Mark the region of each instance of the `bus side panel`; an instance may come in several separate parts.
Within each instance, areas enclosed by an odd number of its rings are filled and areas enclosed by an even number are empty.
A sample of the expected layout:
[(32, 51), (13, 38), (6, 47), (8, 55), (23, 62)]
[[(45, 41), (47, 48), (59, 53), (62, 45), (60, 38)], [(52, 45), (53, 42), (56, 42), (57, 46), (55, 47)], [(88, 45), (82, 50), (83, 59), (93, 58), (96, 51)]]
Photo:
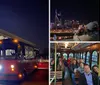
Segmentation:
[(1, 67), (0, 72), (0, 80), (18, 80), (21, 79), (17, 76), (22, 72), (18, 69), (21, 69), (19, 68), (19, 64), (18, 60), (0, 60), (0, 69)]
[(21, 63), (21, 68), (23, 68), (26, 72), (27, 73), (29, 74), (30, 73), (36, 69), (37, 68), (37, 64), (36, 61), (28, 60), (25, 60), (21, 61), (20, 65)]

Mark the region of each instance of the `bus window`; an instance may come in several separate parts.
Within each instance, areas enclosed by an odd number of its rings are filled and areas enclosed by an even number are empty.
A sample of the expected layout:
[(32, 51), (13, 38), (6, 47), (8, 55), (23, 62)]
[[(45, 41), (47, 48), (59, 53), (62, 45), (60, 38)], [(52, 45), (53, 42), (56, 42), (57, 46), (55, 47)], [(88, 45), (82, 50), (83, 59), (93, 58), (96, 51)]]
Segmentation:
[(83, 59), (85, 63), (85, 51), (83, 54)]
[(0, 56), (3, 56), (3, 50), (1, 50), (1, 52)]
[(34, 57), (34, 55), (33, 51), (29, 51), (29, 55), (30, 57)]
[(80, 53), (77, 53), (77, 54), (76, 58), (79, 59), (80, 59)]
[(64, 58), (67, 60), (67, 54), (65, 53), (63, 53)]
[(15, 50), (11, 49), (7, 49), (6, 52), (6, 56), (10, 56), (14, 54), (15, 54)]
[(34, 58), (35, 57), (33, 48), (28, 46), (25, 46), (25, 58), (27, 59)]
[(97, 59), (98, 55), (96, 51), (95, 50), (92, 54), (92, 66), (95, 65), (97, 65)]
[(59, 53), (57, 53), (57, 56), (60, 57), (62, 55)]
[(73, 53), (70, 53), (69, 55), (69, 59), (71, 57), (73, 57)]
[(74, 57), (76, 58), (77, 57), (77, 53), (76, 52)]
[(81, 55), (81, 59), (83, 59), (82, 56), (82, 52)]
[(77, 53), (75, 53), (75, 58), (77, 58)]
[(52, 51), (50, 54), (51, 59), (52, 58), (54, 57), (54, 53)]
[(86, 64), (88, 64), (89, 65), (90, 53), (91, 52), (87, 52), (86, 60)]

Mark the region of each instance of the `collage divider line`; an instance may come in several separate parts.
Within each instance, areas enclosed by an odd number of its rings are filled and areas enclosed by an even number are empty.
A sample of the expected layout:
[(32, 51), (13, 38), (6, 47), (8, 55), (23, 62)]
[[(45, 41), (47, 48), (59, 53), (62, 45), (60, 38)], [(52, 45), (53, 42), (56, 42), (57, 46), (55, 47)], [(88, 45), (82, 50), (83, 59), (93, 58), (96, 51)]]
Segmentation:
[(49, 38), (49, 83), (48, 84), (50, 85), (50, 3), (51, 5), (50, 0), (48, 0), (48, 7), (49, 11), (48, 9), (48, 14), (49, 20), (48, 18), (49, 22), (48, 20), (49, 30), (49, 34), (48, 32)]

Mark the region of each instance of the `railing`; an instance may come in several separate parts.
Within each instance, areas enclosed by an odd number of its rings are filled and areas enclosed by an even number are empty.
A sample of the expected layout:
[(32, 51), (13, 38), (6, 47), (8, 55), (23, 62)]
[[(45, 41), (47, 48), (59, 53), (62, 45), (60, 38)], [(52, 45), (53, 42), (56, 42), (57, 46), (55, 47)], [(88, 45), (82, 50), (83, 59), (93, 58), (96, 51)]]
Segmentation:
[[(62, 83), (62, 71), (56, 71), (56, 76), (55, 76), (55, 71), (52, 71), (50, 72), (50, 85), (53, 83), (54, 83), (54, 85), (56, 85), (57, 81), (61, 80), (60, 82)], [(54, 79), (56, 82), (54, 82)], [(56, 80), (55, 79), (56, 79)]]

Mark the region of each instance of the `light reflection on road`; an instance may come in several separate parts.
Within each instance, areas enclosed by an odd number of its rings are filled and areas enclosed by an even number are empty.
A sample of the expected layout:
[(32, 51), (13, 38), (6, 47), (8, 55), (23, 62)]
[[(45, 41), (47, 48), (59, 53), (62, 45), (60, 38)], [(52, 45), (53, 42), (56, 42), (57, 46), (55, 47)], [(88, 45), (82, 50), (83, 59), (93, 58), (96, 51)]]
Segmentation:
[(31, 74), (23, 81), (21, 83), (17, 82), (13, 81), (15, 82), (7, 81), (1, 81), (0, 79), (0, 85), (49, 85), (48, 82), (48, 70), (47, 69), (43, 70), (45, 69), (39, 70), (40, 69), (37, 70)]

